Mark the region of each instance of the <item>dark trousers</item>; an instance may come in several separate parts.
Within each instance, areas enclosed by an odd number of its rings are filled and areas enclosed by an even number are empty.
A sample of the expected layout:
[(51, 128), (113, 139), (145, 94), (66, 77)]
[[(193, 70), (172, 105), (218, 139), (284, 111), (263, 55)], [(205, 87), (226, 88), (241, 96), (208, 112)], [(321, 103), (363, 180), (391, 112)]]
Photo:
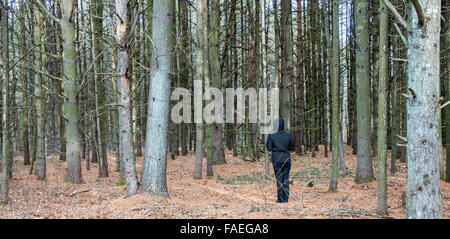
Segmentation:
[(277, 183), (277, 202), (280, 203), (287, 203), (289, 198), (289, 174), (291, 167), (291, 162), (290, 158), (286, 158), (288, 159), (282, 160), (272, 161), (275, 174)]

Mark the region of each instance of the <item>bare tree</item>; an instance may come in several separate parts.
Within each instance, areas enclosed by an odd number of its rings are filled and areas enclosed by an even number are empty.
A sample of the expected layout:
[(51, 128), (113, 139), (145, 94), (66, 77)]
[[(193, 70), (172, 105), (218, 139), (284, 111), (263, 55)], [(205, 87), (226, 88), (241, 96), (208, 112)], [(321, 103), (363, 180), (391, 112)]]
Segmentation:
[(142, 187), (145, 194), (152, 194), (167, 197), (169, 196), (167, 189), (166, 178), (166, 174), (168, 137), (170, 92), (171, 80), (173, 76), (173, 67), (174, 36), (175, 0), (153, 2), (153, 26), (152, 37), (153, 41), (152, 54), (152, 63), (150, 79), (150, 84), (148, 104), (147, 127), (146, 136), (144, 162), (142, 176)]

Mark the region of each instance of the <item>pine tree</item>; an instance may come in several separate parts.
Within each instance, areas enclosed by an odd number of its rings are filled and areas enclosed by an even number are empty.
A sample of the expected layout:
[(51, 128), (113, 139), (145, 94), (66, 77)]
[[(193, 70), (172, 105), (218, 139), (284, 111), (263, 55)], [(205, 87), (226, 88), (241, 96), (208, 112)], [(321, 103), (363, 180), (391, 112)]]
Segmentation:
[(151, 85), (149, 93), (146, 137), (144, 162), (142, 176), (142, 187), (145, 194), (152, 194), (160, 196), (169, 197), (166, 181), (167, 149), (168, 142), (167, 141), (169, 121), (170, 88), (173, 75), (172, 71), (174, 44), (174, 34), (175, 0), (168, 1), (154, 1), (153, 10), (153, 30), (152, 34), (153, 42), (152, 65), (151, 69), (150, 84)]

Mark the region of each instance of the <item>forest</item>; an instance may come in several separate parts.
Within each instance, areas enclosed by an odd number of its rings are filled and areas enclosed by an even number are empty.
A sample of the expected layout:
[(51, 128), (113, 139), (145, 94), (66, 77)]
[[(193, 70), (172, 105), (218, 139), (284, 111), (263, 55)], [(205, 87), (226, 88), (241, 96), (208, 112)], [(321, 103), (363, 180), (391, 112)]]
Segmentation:
[[(327, 218), (346, 219), (353, 218), (450, 219), (450, 211), (450, 96), (450, 2), (443, 0), (0, 0), (1, 58), (0, 64), (1, 90), (0, 109), (1, 181), (0, 218), (167, 218), (180, 219), (203, 218)], [(267, 133), (277, 118), (283, 118), (293, 140), (289, 180), (290, 194), (289, 203), (276, 203), (278, 179), (266, 142), (271, 134)]]

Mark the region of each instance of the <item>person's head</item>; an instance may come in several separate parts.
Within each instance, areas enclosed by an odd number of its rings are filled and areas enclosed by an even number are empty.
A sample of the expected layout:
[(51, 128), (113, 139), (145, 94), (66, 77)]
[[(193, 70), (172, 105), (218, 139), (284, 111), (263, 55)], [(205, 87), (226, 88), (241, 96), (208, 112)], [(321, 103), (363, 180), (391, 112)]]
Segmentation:
[(284, 130), (285, 128), (285, 122), (283, 118), (279, 118), (273, 121), (273, 129), (272, 133), (275, 133), (280, 130)]

